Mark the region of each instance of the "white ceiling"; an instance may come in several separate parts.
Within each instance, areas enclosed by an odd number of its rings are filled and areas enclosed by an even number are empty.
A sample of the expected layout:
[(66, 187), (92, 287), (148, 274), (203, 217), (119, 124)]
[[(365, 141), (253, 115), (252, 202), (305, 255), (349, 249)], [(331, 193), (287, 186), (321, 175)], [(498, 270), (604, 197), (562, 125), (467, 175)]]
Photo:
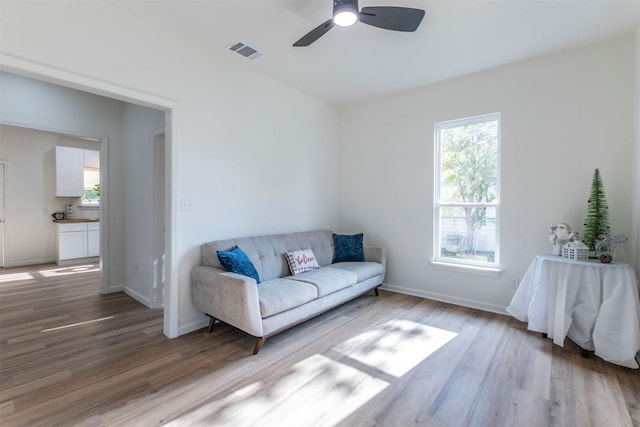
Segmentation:
[[(331, 103), (344, 104), (396, 91), (417, 87), (525, 59), (633, 32), (640, 16), (640, 0), (360, 0), (360, 6), (403, 6), (425, 9), (427, 14), (417, 32), (405, 33), (383, 30), (360, 23), (348, 28), (336, 27), (309, 47), (291, 47), (294, 42), (332, 16), (332, 0), (130, 0), (116, 3), (117, 7), (184, 37), (203, 48), (204, 54), (226, 56), (258, 71)], [(262, 51), (265, 56), (254, 62), (224, 49), (238, 39)]]

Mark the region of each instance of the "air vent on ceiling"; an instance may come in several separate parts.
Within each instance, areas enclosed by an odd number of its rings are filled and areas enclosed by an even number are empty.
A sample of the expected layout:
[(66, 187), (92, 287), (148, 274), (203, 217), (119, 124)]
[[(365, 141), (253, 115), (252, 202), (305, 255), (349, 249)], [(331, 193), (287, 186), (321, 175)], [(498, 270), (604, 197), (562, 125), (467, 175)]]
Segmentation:
[(263, 53), (252, 47), (242, 42), (239, 41), (234, 43), (227, 47), (229, 51), (234, 52), (248, 59), (253, 60), (258, 59), (263, 56)]

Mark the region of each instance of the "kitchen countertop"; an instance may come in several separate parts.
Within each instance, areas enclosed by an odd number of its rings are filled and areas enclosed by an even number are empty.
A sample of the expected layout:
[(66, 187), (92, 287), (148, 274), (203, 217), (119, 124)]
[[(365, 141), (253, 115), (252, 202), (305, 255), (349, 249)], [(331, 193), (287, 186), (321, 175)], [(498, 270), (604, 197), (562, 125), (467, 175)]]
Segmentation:
[(99, 222), (99, 219), (87, 219), (75, 218), (73, 219), (69, 219), (55, 220), (54, 218), (53, 222), (58, 223), (78, 223), (95, 222)]

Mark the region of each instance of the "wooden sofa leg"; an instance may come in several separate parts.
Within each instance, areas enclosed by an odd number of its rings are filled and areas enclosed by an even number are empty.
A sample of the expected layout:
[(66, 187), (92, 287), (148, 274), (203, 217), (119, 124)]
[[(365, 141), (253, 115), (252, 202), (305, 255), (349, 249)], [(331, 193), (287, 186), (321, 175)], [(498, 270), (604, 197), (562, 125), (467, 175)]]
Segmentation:
[(208, 333), (212, 333), (212, 332), (214, 328), (216, 319), (215, 318), (210, 316), (210, 319), (209, 324), (207, 330)]
[(375, 296), (378, 297), (379, 295), (379, 287), (381, 286), (378, 286), (374, 288)]
[(266, 340), (267, 339), (263, 337), (259, 337), (256, 341), (253, 352), (253, 355), (257, 355), (263, 345)]

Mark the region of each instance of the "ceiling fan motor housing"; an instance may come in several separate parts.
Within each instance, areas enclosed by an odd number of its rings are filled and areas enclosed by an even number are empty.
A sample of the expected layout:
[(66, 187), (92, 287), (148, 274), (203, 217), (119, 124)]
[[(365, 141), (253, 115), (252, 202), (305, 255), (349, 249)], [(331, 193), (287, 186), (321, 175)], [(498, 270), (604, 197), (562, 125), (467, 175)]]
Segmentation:
[(350, 11), (356, 14), (356, 17), (359, 13), (358, 0), (334, 0), (333, 5), (334, 3), (333, 10), (333, 16), (335, 17), (338, 13), (343, 12)]

